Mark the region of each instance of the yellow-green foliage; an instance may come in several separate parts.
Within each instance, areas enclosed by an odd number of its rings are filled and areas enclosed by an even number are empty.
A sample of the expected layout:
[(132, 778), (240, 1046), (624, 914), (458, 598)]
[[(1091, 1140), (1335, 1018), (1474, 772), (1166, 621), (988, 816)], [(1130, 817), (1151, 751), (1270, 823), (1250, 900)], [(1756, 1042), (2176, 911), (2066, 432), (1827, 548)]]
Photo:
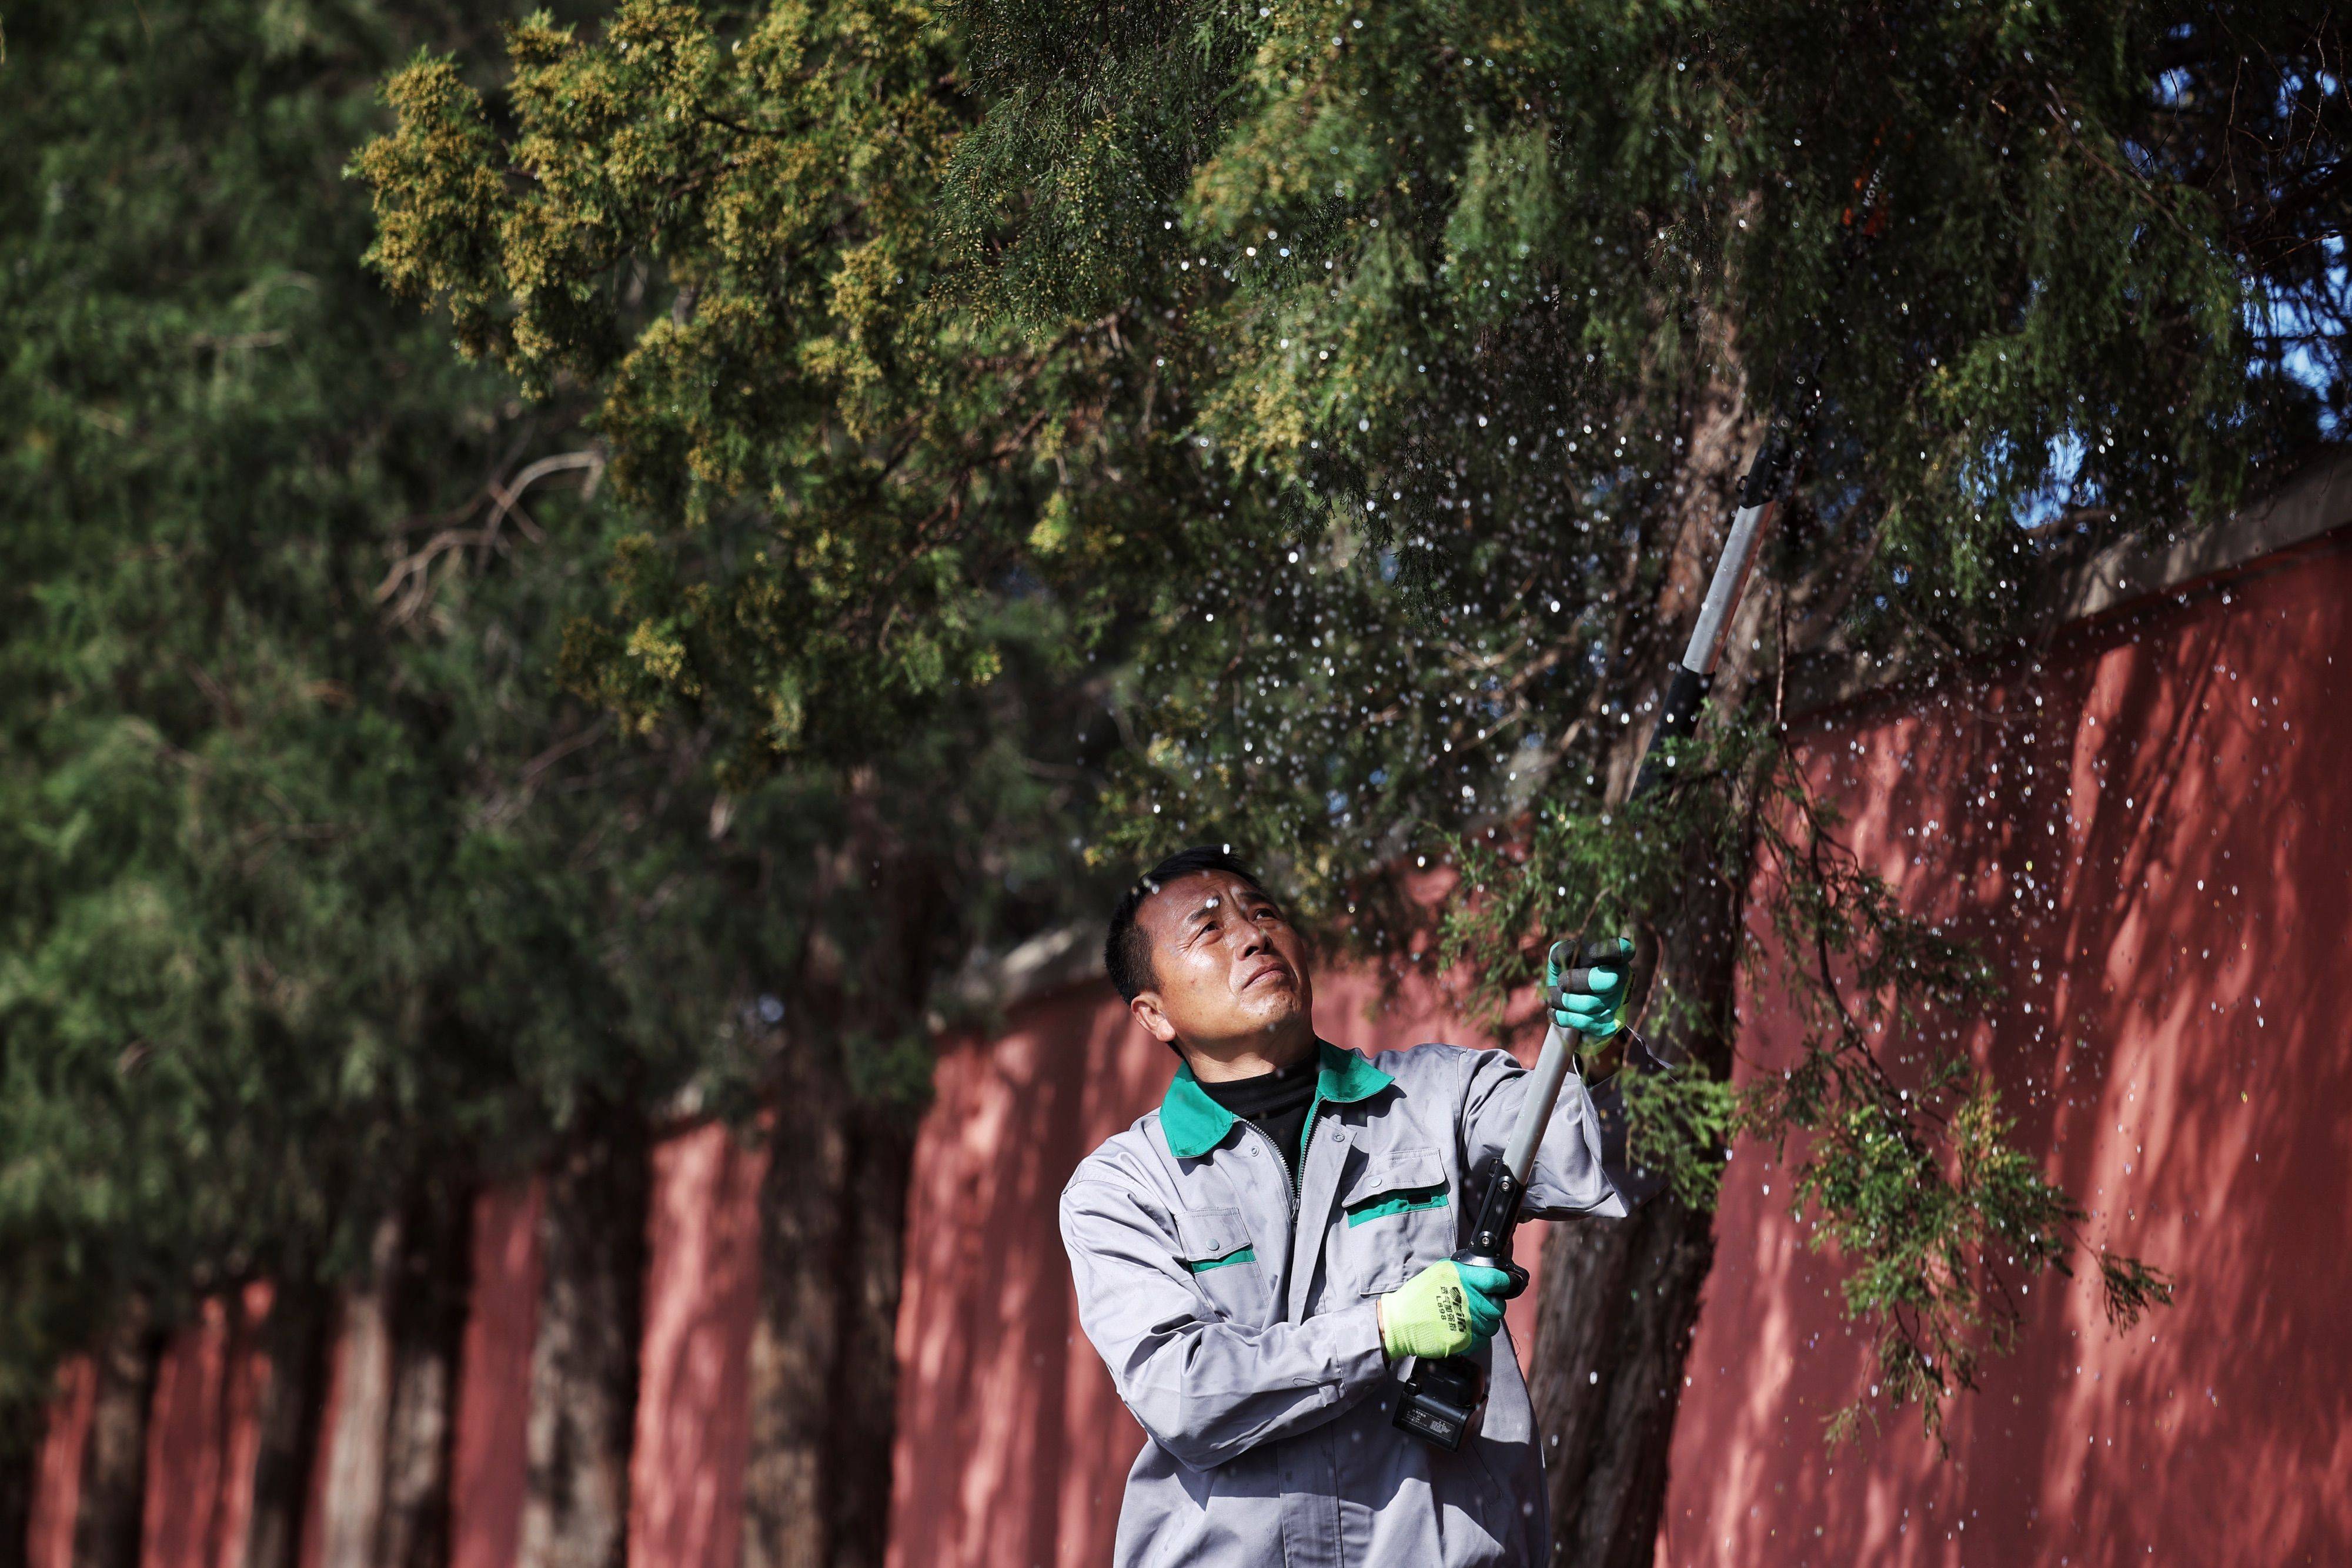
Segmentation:
[[(1760, 666), (1791, 643), (1984, 650), (2020, 629), (2038, 582), (2110, 538), (2208, 520), (2334, 428), (2344, 406), (2341, 21), (2297, 5), (1716, 3), (969, 0), (937, 11), (879, 0), (721, 7), (627, 0), (598, 28), (521, 28), (493, 112), (429, 57), (392, 83), (399, 127), (359, 158), (381, 213), (378, 266), (536, 385), (584, 387), (644, 532), (571, 641), (572, 680), (641, 727), (682, 715), (731, 727), (728, 778), (857, 757), (957, 693), (1011, 712), (997, 670), (1054, 671), (1116, 730), (1116, 744), (1071, 770), (1074, 845), (1116, 867), (1186, 841), (1231, 841), (1288, 878), (1304, 908), (1377, 949), (1401, 947), (1415, 916), (1378, 872), (1479, 845), (1496, 819), (1528, 814), (1525, 862), (1476, 861), (1446, 949), (1499, 984), (1562, 922), (1685, 895), (1694, 867), (1741, 887), (1759, 855), (1780, 862), (1772, 916), (1863, 966), (1853, 990), (1811, 986), (1819, 1071), (1785, 1097), (1743, 1103), (1698, 1086), (1650, 1119), (1703, 1139), (1743, 1117), (1828, 1138), (1820, 1184), (1907, 1396), (1938, 1411), (1957, 1343), (1988, 1321), (1962, 1259), (1987, 1257), (2003, 1217), (2050, 1236), (2063, 1200), (2021, 1180), (1987, 1110), (1952, 1124), (1984, 1156), (1895, 1227), (1886, 1195), (1939, 1167), (1869, 1074), (1887, 1039), (1841, 1021), (1861, 996), (1899, 1033), (1924, 998), (1966, 998), (1966, 966), (1836, 857), (1771, 746), (1728, 730), (1656, 808), (1610, 810), (1607, 786), (1683, 629), (1658, 615), (1672, 564), (1703, 559), (1738, 460), (1769, 413), (1802, 413), (1807, 455), (1761, 574), (1790, 632), (1734, 653)], [(2119, 1264), (2123, 1310), (2157, 1277)], [(1728, 996), (1689, 998), (1720, 1027)]]
[[(491, 135), (483, 104), (446, 59), (422, 57), (387, 86), (399, 128), (362, 151), (352, 167), (375, 190), (381, 231), (370, 256), (394, 287), (449, 309), (464, 341), (543, 389), (579, 380), (600, 389), (598, 417), (623, 495), (662, 525), (630, 546), (610, 616), (575, 627), (569, 657), (576, 680), (643, 726), (682, 707), (742, 717), (729, 776), (748, 780), (793, 758), (855, 757), (880, 727), (907, 721), (944, 689), (982, 686), (1003, 664), (989, 608), (1009, 570), (1095, 566), (1118, 545), (1067, 471), (1101, 482), (1095, 456), (1120, 389), (1105, 366), (1124, 350), (1118, 316), (1035, 329), (961, 304), (940, 284), (944, 240), (936, 216), (943, 172), (971, 116), (957, 92), (951, 38), (923, 6), (876, 4), (773, 6), (721, 34), (696, 5), (628, 3), (590, 38), (537, 19), (511, 34), (510, 138)], [(740, 553), (709, 548), (720, 535), (745, 540)]]

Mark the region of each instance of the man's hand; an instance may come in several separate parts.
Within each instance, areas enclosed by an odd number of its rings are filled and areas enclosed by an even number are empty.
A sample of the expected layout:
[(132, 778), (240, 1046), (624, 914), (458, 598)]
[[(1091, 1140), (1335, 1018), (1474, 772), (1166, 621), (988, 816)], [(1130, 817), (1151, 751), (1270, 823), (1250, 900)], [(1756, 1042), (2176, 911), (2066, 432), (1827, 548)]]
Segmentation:
[(1427, 1268), (1398, 1290), (1379, 1298), (1377, 1307), (1383, 1347), (1391, 1360), (1412, 1356), (1436, 1360), (1465, 1353), (1491, 1337), (1504, 1320), (1502, 1304), (1510, 1279), (1502, 1270), (1445, 1260)]
[(1589, 972), (1588, 990), (1563, 989), (1564, 973), (1575, 956), (1571, 943), (1555, 943), (1548, 955), (1545, 977), (1547, 1009), (1551, 1020), (1570, 1036), (1588, 1076), (1604, 1076), (1614, 1069), (1619, 1052), (1612, 1040), (1622, 1029), (1627, 978), (1633, 946), (1628, 938), (1614, 939), (1622, 956), (1594, 964)]

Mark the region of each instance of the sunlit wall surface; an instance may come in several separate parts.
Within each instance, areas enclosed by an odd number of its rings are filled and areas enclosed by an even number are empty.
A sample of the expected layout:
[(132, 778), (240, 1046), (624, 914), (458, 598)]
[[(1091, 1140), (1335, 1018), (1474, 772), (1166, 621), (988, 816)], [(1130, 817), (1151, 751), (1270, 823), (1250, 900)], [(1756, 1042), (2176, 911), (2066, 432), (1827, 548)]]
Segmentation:
[[(2345, 1333), (2352, 1262), (2352, 542), (2340, 533), (2217, 583), (2071, 631), (2038, 662), (1835, 715), (1807, 740), (1816, 783), (1847, 807), (1850, 841), (1913, 904), (1978, 937), (2007, 978), (1996, 1021), (1969, 1036), (2049, 1172), (2094, 1210), (2085, 1232), (2177, 1274), (2179, 1303), (2123, 1334), (2109, 1330), (2087, 1280), (2031, 1287), (2017, 1354), (1988, 1364), (1980, 1394), (1957, 1402), (1946, 1463), (1905, 1416), (1835, 1455), (1821, 1443), (1822, 1416), (1867, 1382), (1868, 1363), (1825, 1297), (1835, 1275), (1789, 1215), (1787, 1176), (1758, 1148), (1737, 1151), (1676, 1435), (1662, 1564), (2293, 1563), (2352, 1562), (2352, 1337)], [(1748, 1071), (1773, 1070), (1787, 1026), (1760, 987), (1746, 1000)]]

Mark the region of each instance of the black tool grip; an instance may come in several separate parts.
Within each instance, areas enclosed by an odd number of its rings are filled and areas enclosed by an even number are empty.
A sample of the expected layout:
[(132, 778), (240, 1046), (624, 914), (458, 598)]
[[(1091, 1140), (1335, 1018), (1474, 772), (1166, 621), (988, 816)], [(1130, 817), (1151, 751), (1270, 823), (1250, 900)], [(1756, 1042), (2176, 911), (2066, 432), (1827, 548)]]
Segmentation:
[(1743, 507), (1760, 506), (1774, 498), (1793, 455), (1793, 449), (1784, 431), (1776, 423), (1768, 433), (1739, 487), (1739, 500)]
[(1512, 1240), (1523, 1196), (1521, 1186), (1497, 1158), (1491, 1161), (1486, 1173), (1486, 1184), (1474, 1225), (1462, 1249), (1454, 1255), (1456, 1262), (1470, 1261), (1510, 1270)]
[(1561, 976), (1548, 1001), (1556, 1006), (1560, 993), (1594, 994), (1591, 983), (1593, 968), (1609, 968), (1622, 975), (1631, 971), (1633, 955), (1632, 946), (1620, 937), (1604, 937), (1573, 944), (1564, 940), (1554, 944), (1549, 955), (1549, 963)]
[[(1436, 1360), (1417, 1361), (1398, 1404), (1391, 1424), (1448, 1451), (1458, 1450), (1486, 1398), (1486, 1378), (1475, 1361), (1463, 1354)], [(1505, 1273), (1507, 1282), (1501, 1295), (1507, 1300), (1523, 1292), (1530, 1281), (1527, 1270), (1511, 1260), (1512, 1242), (1524, 1191), (1497, 1155), (1486, 1164), (1485, 1186), (1473, 1228), (1464, 1246), (1452, 1255), (1456, 1264), (1493, 1268)]]
[(1657, 754), (1660, 742), (1685, 740), (1695, 731), (1700, 711), (1712, 683), (1712, 675), (1696, 673), (1677, 662), (1661, 708), (1660, 716), (1640, 764), (1631, 799), (1640, 799), (1660, 785), (1667, 775)]

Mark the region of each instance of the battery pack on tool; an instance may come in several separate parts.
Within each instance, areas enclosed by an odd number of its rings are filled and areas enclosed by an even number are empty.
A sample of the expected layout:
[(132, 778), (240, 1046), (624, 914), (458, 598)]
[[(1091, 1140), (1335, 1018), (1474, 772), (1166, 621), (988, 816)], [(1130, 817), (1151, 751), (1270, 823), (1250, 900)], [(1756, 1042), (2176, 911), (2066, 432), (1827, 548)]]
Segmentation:
[[(1433, 1360), (1417, 1360), (1407, 1375), (1391, 1424), (1450, 1451), (1458, 1450), (1485, 1397), (1485, 1375), (1471, 1358), (1459, 1355)], [(1487, 1186), (1467, 1243), (1452, 1256), (1455, 1264), (1499, 1270), (1509, 1277), (1506, 1299), (1518, 1295), (1529, 1281), (1528, 1272), (1510, 1259), (1510, 1242), (1524, 1189), (1500, 1158), (1490, 1166)]]
[(1406, 1391), (1399, 1403), (1393, 1424), (1450, 1452), (1459, 1450), (1483, 1396), (1483, 1378), (1475, 1364), (1462, 1356), (1416, 1363), (1410, 1375)]

